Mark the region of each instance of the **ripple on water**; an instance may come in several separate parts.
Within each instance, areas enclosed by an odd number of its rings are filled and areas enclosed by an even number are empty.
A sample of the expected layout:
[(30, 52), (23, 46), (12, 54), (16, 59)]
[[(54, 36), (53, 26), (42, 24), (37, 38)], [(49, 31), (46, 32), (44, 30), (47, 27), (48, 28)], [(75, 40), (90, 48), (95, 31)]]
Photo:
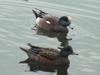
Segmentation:
[(5, 53), (10, 53), (12, 51), (8, 50), (0, 50), (0, 54)]
[(80, 71), (82, 71), (91, 73), (96, 72), (94, 69), (89, 68), (85, 68)]
[[(69, 70), (74, 70), (73, 75), (79, 75), (75, 72), (80, 73), (80, 75), (81, 75), (85, 73), (85, 75), (97, 75), (95, 74), (99, 75), (99, 70), (100, 54), (99, 54), (100, 52), (99, 47), (100, 49), (99, 43), (100, 45), (99, 40), (100, 40), (98, 35), (95, 33), (97, 33), (94, 29), (95, 34), (91, 32), (93, 31), (86, 28), (92, 28), (92, 26), (88, 26), (91, 25), (96, 25), (93, 27), (98, 27), (96, 29), (100, 28), (99, 27), (100, 15), (99, 11), (100, 1), (98, 0), (86, 0), (80, 1), (82, 0), (77, 0), (70, 2), (68, 1), (70, 0), (66, 0), (66, 2), (61, 1), (61, 3), (56, 3), (52, 0), (49, 0), (50, 2), (45, 2), (37, 0), (30, 0), (27, 2), (26, 2), (22, 0), (0, 0), (0, 49), (0, 55), (3, 61), (4, 57), (3, 56), (4, 53), (8, 55), (5, 56), (10, 58), (6, 60), (2, 63), (7, 65), (2, 67), (4, 68), (0, 70), (5, 70), (6, 71), (5, 73), (2, 71), (3, 75), (6, 75), (8, 71), (11, 73), (12, 72), (16, 74), (14, 75), (17, 75), (17, 73), (21, 73), (21, 70), (20, 72), (18, 67), (17, 69), (19, 70), (13, 69), (17, 66), (19, 66), (16, 63), (6, 64), (8, 61), (9, 59), (11, 63), (12, 62), (20, 61), (14, 58), (20, 57), (21, 53), (17, 54), (15, 53), (17, 52), (21, 52), (17, 50), (19, 46), (25, 46), (26, 48), (26, 43), (30, 42), (37, 46), (46, 47), (57, 48), (60, 44), (56, 38), (49, 38), (42, 36), (34, 35), (35, 31), (32, 31), (30, 30), (32, 22), (33, 22), (33, 17), (32, 12), (31, 10), (36, 7), (42, 9), (47, 12), (60, 16), (64, 14), (67, 15), (71, 15), (75, 16), (75, 20), (73, 20), (75, 25), (75, 29), (68, 35), (71, 35), (73, 39), (74, 40), (70, 41), (70, 45), (72, 45), (76, 48), (79, 53), (79, 55), (76, 61), (75, 57), (71, 58), (73, 62), (71, 62), (73, 68)], [(23, 72), (23, 74), (18, 74), (21, 75), (33, 75), (33, 74), (37, 75), (41, 74), (42, 75), (51, 75), (52, 73), (49, 74), (47, 73), (40, 72), (36, 73), (30, 72)], [(84, 27), (84, 23), (85, 24), (87, 23), (86, 27)], [(62, 2), (66, 4), (67, 5), (62, 4)], [(9, 69), (10, 65), (12, 68)], [(1, 61), (0, 64), (1, 65), (2, 65)], [(52, 1), (54, 2), (52, 3), (51, 1)], [(14, 66), (11, 65), (14, 64)], [(10, 57), (7, 56), (12, 56)], [(60, 2), (60, 0), (58, 1)], [(13, 50), (13, 54), (12, 52)], [(22, 70), (24, 70), (23, 68)], [(55, 73), (54, 75), (56, 75)], [(5, 45), (7, 46), (4, 46)], [(20, 56), (17, 56), (18, 55)], [(11, 69), (11, 72), (10, 71)]]

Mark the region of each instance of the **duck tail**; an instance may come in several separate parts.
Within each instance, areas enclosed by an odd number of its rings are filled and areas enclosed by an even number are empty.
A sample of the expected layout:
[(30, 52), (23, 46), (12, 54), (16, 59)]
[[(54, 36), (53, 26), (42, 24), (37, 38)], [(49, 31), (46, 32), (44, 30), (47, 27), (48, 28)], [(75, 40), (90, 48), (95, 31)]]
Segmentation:
[(30, 58), (27, 59), (23, 61), (18, 62), (20, 63), (26, 63), (30, 62)]
[(36, 18), (40, 17), (39, 16), (35, 10), (32, 10)]
[(27, 53), (29, 53), (27, 49), (20, 47), (19, 47), (21, 50)]
[(32, 48), (40, 48), (36, 46), (35, 46), (30, 43), (28, 43), (26, 44)]
[(35, 47), (30, 43), (28, 43), (26, 44), (32, 48)]
[(41, 11), (40, 12), (40, 13), (47, 14), (49, 14), (37, 8), (34, 9)]

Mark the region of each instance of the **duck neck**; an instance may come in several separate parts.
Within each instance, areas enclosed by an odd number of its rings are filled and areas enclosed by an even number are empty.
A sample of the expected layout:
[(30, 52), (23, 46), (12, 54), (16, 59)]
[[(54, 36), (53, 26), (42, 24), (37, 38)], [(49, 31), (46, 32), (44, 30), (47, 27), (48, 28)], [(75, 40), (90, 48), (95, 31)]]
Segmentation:
[(65, 55), (59, 55), (59, 58), (64, 59), (68, 59), (69, 61), (69, 59), (68, 55), (64, 56)]
[(64, 51), (66, 50), (61, 50), (60, 55), (62, 57), (68, 58), (69, 54), (69, 52)]
[(57, 75), (68, 75), (68, 73), (66, 69), (65, 68), (61, 69), (63, 68), (57, 70)]

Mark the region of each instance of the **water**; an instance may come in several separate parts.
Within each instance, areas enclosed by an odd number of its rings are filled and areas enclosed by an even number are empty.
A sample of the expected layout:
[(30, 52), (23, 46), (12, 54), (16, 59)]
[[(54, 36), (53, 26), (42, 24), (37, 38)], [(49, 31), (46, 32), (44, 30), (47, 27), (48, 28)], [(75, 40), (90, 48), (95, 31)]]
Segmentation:
[(45, 75), (56, 75), (56, 73), (51, 73), (39, 71), (40, 72), (25, 72), (25, 70), (28, 71), (28, 66), (26, 65), (19, 64), (19, 60), (20, 61), (27, 58), (26, 54), (19, 49), (20, 46), (24, 47), (28, 47), (26, 44), (30, 42), (31, 43), (35, 45), (45, 47), (56, 48), (60, 46), (60, 42), (55, 38), (51, 38), (44, 36), (34, 34), (37, 32), (31, 30), (31, 26), (32, 28), (34, 24), (34, 19), (35, 19), (32, 13), (32, 9), (37, 8), (38, 8), (57, 16), (67, 15), (71, 15), (73, 17), (72, 24), (73, 28), (74, 26), (74, 30), (70, 30), (70, 32), (68, 35), (69, 39), (71, 36), (73, 40), (71, 41), (69, 41), (69, 43), (73, 48), (75, 52), (79, 53), (79, 56), (70, 56), (71, 65), (70, 66), (69, 71), (70, 75), (100, 75), (100, 53), (100, 45), (99, 47), (100, 41), (100, 31), (99, 27), (100, 21), (100, 1), (98, 0), (83, 0), (85, 1), (77, 0), (64, 0), (62, 3), (62, 0), (18, 0), (0, 0), (0, 75), (34, 75), (40, 75), (38, 74)]

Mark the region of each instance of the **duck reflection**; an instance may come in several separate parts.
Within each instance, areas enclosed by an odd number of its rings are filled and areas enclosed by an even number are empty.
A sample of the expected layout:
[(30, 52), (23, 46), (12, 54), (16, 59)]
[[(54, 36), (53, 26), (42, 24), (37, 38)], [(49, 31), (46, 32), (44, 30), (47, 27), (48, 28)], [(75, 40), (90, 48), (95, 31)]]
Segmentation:
[(68, 46), (64, 48), (60, 48), (60, 51), (56, 50), (58, 49), (46, 48), (40, 47), (32, 45), (33, 44), (28, 43), (28, 47), (29, 45), (30, 47), (31, 48), (27, 49), (20, 47), (20, 49), (24, 51), (25, 53), (26, 51), (26, 55), (27, 54), (29, 58), (27, 60), (23, 61), (20, 62), (23, 63), (28, 63), (29, 67), (30, 65), (30, 70), (34, 70), (32, 71), (39, 70), (43, 70), (52, 71), (52, 72), (57, 70), (58, 75), (60, 75), (61, 72), (68, 69), (70, 64), (70, 62), (68, 56), (71, 55), (79, 55), (74, 52), (73, 51), (72, 47), (70, 46)]
[(56, 66), (43, 65), (43, 64), (37, 62), (32, 60), (32, 59), (29, 58), (25, 60), (20, 62), (20, 63), (24, 63), (28, 64), (29, 68), (29, 70), (35, 72), (39, 71), (50, 72), (57, 72), (57, 75), (68, 75), (68, 69), (67, 69), (63, 66), (58, 67)]
[(56, 36), (60, 33), (54, 32), (47, 31), (43, 29), (38, 27), (36, 33), (36, 34), (46, 36), (51, 38), (58, 37)]
[(28, 65), (30, 69), (30, 71), (40, 71), (38, 70), (49, 72), (55, 72), (56, 71), (56, 67), (52, 66), (43, 65), (43, 64), (37, 62), (32, 60), (32, 59), (29, 58), (25, 60), (20, 62), (20, 63), (24, 63), (28, 64)]
[(52, 32), (44, 30), (40, 28), (38, 28), (36, 32), (37, 35), (48, 36), (46, 37), (55, 38), (55, 36), (60, 43), (60, 46), (64, 48), (65, 47), (69, 44), (68, 41), (73, 40), (71, 38), (67, 38), (67, 33), (65, 32), (61, 33), (63, 32)]

